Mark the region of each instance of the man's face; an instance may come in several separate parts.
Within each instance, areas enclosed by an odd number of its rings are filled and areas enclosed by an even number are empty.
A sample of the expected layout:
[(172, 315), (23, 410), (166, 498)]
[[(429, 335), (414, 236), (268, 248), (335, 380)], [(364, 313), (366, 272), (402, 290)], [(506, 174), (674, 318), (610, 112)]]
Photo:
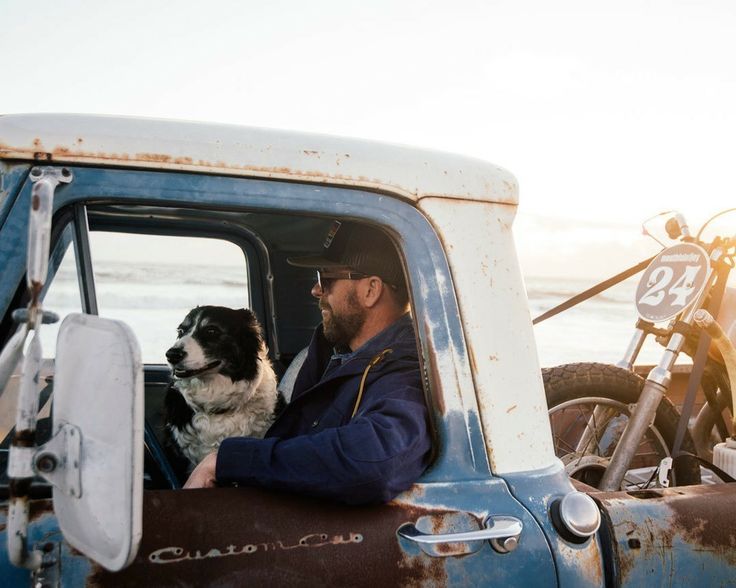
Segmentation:
[(322, 315), (324, 335), (332, 345), (348, 345), (360, 331), (366, 319), (367, 310), (359, 304), (356, 292), (357, 284), (354, 280), (341, 279), (333, 281), (323, 289), (317, 284), (311, 292), (319, 299), (319, 306)]

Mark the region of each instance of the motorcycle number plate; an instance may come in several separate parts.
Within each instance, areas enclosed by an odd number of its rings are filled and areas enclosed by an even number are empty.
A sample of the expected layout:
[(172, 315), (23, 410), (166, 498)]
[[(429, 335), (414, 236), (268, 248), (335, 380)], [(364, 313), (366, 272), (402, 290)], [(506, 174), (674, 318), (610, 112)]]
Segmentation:
[(681, 243), (665, 249), (652, 261), (645, 271), (638, 285), (635, 298), (637, 311), (642, 319), (652, 322), (661, 322), (673, 319), (697, 299), (705, 287), (709, 272), (709, 256), (703, 248), (691, 243)]

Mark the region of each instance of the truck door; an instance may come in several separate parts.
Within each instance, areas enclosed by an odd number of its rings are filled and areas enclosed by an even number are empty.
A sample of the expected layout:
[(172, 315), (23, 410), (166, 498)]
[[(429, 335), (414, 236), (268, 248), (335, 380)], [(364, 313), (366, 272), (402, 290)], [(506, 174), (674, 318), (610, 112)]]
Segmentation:
[[(142, 543), (132, 566), (113, 575), (61, 543), (45, 500), (33, 507), (44, 514), (30, 531), (35, 540), (49, 544), (49, 572), (99, 585), (242, 585), (248, 583), (283, 585), (477, 585), (497, 582), (504, 585), (556, 585), (555, 567), (548, 542), (534, 517), (513, 497), (505, 481), (492, 475), (485, 451), (471, 374), (448, 269), (441, 244), (429, 223), (414, 207), (398, 200), (340, 188), (195, 175), (75, 168), (74, 181), (57, 194), (51, 278), (63, 278), (63, 254), (76, 239), (73, 287), (65, 291), (84, 312), (105, 311), (105, 297), (133, 296), (141, 305), (125, 320), (134, 326), (145, 317), (165, 317), (180, 293), (201, 286), (205, 292), (216, 290), (211, 283), (192, 284), (193, 263), (189, 259), (182, 281), (166, 291), (168, 308), (157, 307), (163, 273), (147, 273), (136, 283), (133, 269), (117, 283), (104, 279), (114, 265), (99, 267), (85, 245), (85, 221), (95, 231), (219, 238), (242, 246), (246, 267), (242, 298), (258, 313), (268, 332), (269, 347), (285, 358), (299, 350), (315, 321), (306, 325), (295, 317), (303, 309), (316, 314), (307, 297), (294, 297), (291, 292), (308, 292), (309, 275), (287, 275), (284, 261), (302, 217), (328, 223), (337, 207), (344, 216), (383, 226), (394, 235), (406, 259), (427, 394), (435, 435), (435, 455), (430, 467), (412, 488), (387, 505), (358, 507), (256, 488), (227, 488), (181, 491), (156, 442), (160, 433), (160, 397), (166, 385), (166, 367), (152, 363), (146, 366), (147, 461)], [(0, 289), (5, 325), (21, 288), (23, 261), (13, 251)], [(23, 241), (23, 213), (29, 205), (30, 189), (22, 189), (0, 234), (0, 242)], [(467, 534), (511, 525), (513, 542)], [(158, 344), (163, 354), (181, 317), (170, 323)], [(285, 279), (289, 289), (270, 286)], [(275, 243), (268, 236), (283, 235), (283, 242)], [(27, 572), (13, 570), (14, 579)]]

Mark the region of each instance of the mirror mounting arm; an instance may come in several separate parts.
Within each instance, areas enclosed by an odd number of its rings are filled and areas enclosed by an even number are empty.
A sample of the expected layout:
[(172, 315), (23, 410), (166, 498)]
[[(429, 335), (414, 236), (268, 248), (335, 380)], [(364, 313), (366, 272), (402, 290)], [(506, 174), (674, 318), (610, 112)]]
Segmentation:
[(12, 339), (11, 349), (0, 357), (0, 380), (5, 380), (22, 356), (23, 343), (33, 329), (34, 334), (23, 364), (20, 390), (17, 407), (15, 432), (9, 457), (10, 496), (7, 529), (9, 559), (13, 565), (35, 570), (42, 565), (42, 556), (38, 550), (28, 551), (27, 534), (29, 518), (29, 493), (34, 465), (33, 457), (36, 452), (35, 435), (42, 353), (39, 332), (41, 325), (56, 318), (52, 313), (44, 313), (40, 298), (47, 277), (54, 195), (58, 184), (72, 182), (73, 174), (68, 168), (48, 167), (34, 167), (30, 173), (30, 179), (33, 184), (28, 229), (28, 246), (26, 268), (26, 278), (30, 301), (26, 310), (13, 317), (26, 324)]

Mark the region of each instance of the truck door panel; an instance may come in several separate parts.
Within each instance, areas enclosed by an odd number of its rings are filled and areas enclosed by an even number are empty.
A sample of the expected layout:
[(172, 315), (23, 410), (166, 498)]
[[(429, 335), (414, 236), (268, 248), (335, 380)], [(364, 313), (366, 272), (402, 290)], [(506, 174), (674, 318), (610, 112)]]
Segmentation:
[[(476, 551), (448, 547), (446, 553), (438, 557), (431, 557), (398, 537), (396, 532), (403, 524), (425, 518), (433, 521), (436, 532), (456, 531), (457, 510), (399, 500), (386, 505), (358, 507), (255, 488), (222, 488), (190, 491), (147, 491), (144, 500), (144, 536), (138, 556), (130, 568), (114, 575), (98, 569), (93, 574), (95, 584), (117, 586), (140, 585), (141, 581), (160, 586), (269, 584), (276, 586), (374, 586), (379, 583), (389, 586), (422, 585), (477, 585), (496, 582), (505, 585), (519, 585), (534, 577), (547, 586), (556, 584), (553, 569), (547, 565), (548, 547), (532, 519), (517, 511), (526, 520), (522, 542), (516, 551), (505, 554), (496, 553), (486, 541), (472, 548)], [(411, 496), (447, 492), (418, 485)], [(476, 485), (469, 498), (480, 493), (481, 485)], [(464, 517), (476, 520), (475, 529), (480, 527), (480, 517)]]

